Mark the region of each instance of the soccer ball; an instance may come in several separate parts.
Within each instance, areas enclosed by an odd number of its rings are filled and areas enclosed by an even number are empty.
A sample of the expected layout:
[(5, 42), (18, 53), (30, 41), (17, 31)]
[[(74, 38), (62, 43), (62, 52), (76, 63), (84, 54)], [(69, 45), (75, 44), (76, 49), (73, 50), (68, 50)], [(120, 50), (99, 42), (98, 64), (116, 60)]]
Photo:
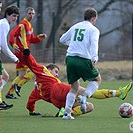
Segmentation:
[(119, 114), (122, 118), (130, 118), (133, 114), (133, 106), (129, 103), (124, 103), (122, 104), (121, 104), (118, 110)]

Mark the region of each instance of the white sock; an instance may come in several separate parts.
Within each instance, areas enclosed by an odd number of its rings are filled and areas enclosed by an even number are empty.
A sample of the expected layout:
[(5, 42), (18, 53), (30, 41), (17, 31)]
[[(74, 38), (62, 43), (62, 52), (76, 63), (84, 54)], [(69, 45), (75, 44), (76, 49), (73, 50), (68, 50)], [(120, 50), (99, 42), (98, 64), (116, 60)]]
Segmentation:
[(4, 86), (7, 82), (3, 79), (2, 80), (2, 84), (0, 88), (0, 92), (2, 90)]
[(109, 90), (110, 94), (111, 92), (114, 98), (116, 95), (116, 90)]
[(94, 92), (98, 89), (99, 85), (97, 82), (93, 81), (91, 81), (88, 85), (83, 95), (87, 96), (87, 98), (90, 98)]
[(66, 99), (65, 112), (70, 113), (70, 112), (72, 109), (72, 107), (75, 101), (75, 97), (76, 97), (74, 93), (69, 92), (67, 95)]

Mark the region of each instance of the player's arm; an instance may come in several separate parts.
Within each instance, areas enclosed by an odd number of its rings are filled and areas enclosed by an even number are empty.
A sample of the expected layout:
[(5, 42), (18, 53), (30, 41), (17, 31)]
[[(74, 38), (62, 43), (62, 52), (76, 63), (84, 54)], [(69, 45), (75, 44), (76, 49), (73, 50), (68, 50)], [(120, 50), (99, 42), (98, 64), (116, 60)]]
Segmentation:
[(70, 28), (68, 31), (61, 36), (59, 41), (61, 41), (59, 42), (65, 45), (69, 45), (71, 37), (70, 32)]
[(98, 59), (98, 49), (99, 35), (100, 33), (98, 29), (93, 29), (91, 33), (90, 42), (91, 40), (91, 49), (90, 53), (91, 51), (91, 56), (92, 58), (91, 59), (94, 65), (97, 63)]
[(30, 54), (28, 55), (30, 56), (26, 56), (26, 54), (24, 57), (26, 64), (29, 68), (36, 76), (39, 75), (43, 75), (44, 73), (44, 66), (36, 62), (35, 58)]
[(36, 36), (35, 37), (34, 32), (32, 32), (31, 37), (31, 38), (30, 42), (34, 44), (38, 44), (41, 40), (42, 42), (42, 39), (46, 39), (47, 37), (47, 35), (45, 34), (40, 34)]
[(1, 49), (5, 55), (6, 55), (10, 58), (15, 62), (18, 62), (18, 58), (12, 53), (8, 46), (7, 41), (8, 30), (6, 26), (7, 25), (2, 25), (4, 26), (0, 27), (1, 28), (0, 32), (0, 36), (1, 40), (0, 38)]
[(15, 44), (16, 42), (16, 35), (17, 37), (19, 32), (20, 34), (20, 28), (18, 24), (10, 33), (9, 36), (9, 42), (12, 47), (15, 47), (13, 46), (17, 44)]
[(19, 48), (16, 43), (16, 37), (19, 35), (20, 31), (20, 26), (18, 25), (10, 32), (9, 37), (9, 41), (10, 45), (14, 48), (14, 50), (19, 52), (20, 51)]

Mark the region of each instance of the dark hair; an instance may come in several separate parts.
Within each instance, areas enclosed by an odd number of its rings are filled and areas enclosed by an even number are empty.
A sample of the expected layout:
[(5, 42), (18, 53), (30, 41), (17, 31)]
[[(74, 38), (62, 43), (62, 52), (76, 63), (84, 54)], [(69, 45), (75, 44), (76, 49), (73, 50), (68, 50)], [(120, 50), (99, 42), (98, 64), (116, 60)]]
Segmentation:
[(48, 69), (54, 70), (52, 69), (57, 68), (59, 71), (59, 67), (57, 65), (53, 64), (50, 64), (45, 67)]
[(19, 15), (19, 8), (17, 6), (12, 5), (8, 6), (5, 10), (4, 17), (5, 19), (7, 14), (10, 15), (14, 13), (15, 14)]
[(89, 7), (91, 8), (87, 8), (84, 13), (84, 20), (89, 20), (93, 17), (97, 17), (98, 15), (97, 11), (93, 8)]

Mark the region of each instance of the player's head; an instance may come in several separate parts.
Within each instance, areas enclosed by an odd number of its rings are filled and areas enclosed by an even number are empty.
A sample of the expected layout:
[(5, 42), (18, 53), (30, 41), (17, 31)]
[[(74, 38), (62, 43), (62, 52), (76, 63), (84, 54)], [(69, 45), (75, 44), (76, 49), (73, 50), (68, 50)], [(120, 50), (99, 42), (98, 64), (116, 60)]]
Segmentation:
[(19, 8), (17, 6), (12, 5), (8, 6), (5, 10), (4, 17), (5, 18), (9, 21), (10, 24), (15, 23), (19, 14)]
[(54, 77), (58, 77), (59, 69), (60, 68), (56, 65), (54, 64), (50, 64), (46, 66), (46, 67)]
[(32, 19), (33, 19), (35, 15), (35, 11), (34, 8), (30, 7), (29, 7), (27, 8), (26, 9), (26, 18), (28, 21), (32, 21)]
[(87, 8), (84, 13), (84, 20), (89, 21), (94, 25), (98, 16), (98, 15), (97, 11), (93, 8), (89, 7), (91, 8)]
[(2, 1), (0, 0), (0, 12), (1, 14), (2, 6)]

